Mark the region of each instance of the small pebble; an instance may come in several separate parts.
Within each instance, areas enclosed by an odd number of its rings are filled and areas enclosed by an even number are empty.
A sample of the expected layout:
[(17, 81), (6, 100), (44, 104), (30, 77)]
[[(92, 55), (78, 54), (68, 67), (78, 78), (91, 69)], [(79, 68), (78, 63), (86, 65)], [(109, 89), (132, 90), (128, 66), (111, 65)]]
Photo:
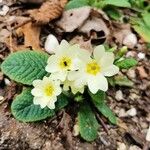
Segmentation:
[(118, 142), (117, 145), (118, 145), (117, 150), (127, 150), (127, 148), (125, 144), (123, 143)]
[(136, 77), (136, 75), (135, 70), (131, 69), (129, 69), (127, 73), (127, 74), (131, 79), (135, 79)]
[(129, 150), (142, 150), (142, 149), (135, 145), (133, 145), (129, 147)]
[(135, 47), (137, 43), (137, 38), (135, 34), (131, 33), (129, 34), (124, 38), (123, 43), (125, 45), (129, 48), (131, 48), (131, 49)]
[(126, 57), (136, 57), (137, 55), (138, 54), (134, 51), (129, 51), (128, 53), (127, 51)]
[(4, 99), (4, 97), (2, 96), (0, 96), (0, 101), (3, 101)]
[(137, 53), (139, 54), (137, 55), (139, 59), (145, 59), (145, 53), (139, 52), (141, 53)]
[(116, 93), (115, 98), (117, 98), (115, 99), (119, 101), (123, 99), (123, 94), (121, 90), (118, 90)]
[(76, 124), (75, 123), (73, 130), (73, 134), (74, 136), (78, 136), (79, 134), (79, 126)]
[(124, 109), (122, 109), (124, 108), (120, 109), (118, 116), (121, 117), (126, 117), (127, 115)]
[(149, 128), (147, 132), (146, 139), (146, 141), (150, 142), (150, 125)]
[(127, 114), (128, 115), (133, 117), (136, 116), (137, 112), (138, 111), (134, 108), (132, 108), (126, 112)]
[(0, 16), (4, 16), (8, 13), (9, 9), (10, 8), (6, 5), (5, 5), (1, 8), (0, 12)]
[(11, 85), (11, 83), (9, 79), (5, 78), (4, 81), (6, 85)]

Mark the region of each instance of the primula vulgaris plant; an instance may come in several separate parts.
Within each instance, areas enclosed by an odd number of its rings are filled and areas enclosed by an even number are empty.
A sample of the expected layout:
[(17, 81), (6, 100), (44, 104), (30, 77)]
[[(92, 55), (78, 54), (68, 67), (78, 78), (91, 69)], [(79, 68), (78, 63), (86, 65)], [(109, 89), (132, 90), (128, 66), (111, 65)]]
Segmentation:
[(108, 89), (108, 82), (107, 77), (111, 77), (119, 72), (119, 68), (123, 69), (127, 69), (133, 66), (137, 63), (134, 59), (130, 58), (123, 58), (123, 49), (117, 53), (116, 58), (111, 51), (112, 49), (105, 50), (104, 46), (101, 45), (94, 48), (94, 50), (92, 54), (85, 50), (80, 48), (79, 45), (71, 45), (66, 41), (64, 40), (56, 47), (55, 54), (49, 56), (48, 54), (34, 51), (27, 50), (14, 53), (7, 57), (5, 61), (2, 63), (1, 68), (4, 74), (5, 74), (11, 79), (17, 82), (28, 86), (23, 90), (21, 94), (16, 97), (12, 103), (11, 108), (12, 113), (16, 119), (25, 122), (30, 122), (37, 121), (45, 119), (49, 117), (53, 117), (56, 113), (66, 106), (75, 99), (76, 103), (70, 103), (75, 104), (77, 103), (79, 107), (78, 112), (78, 118), (77, 122), (79, 130), (81, 137), (88, 141), (93, 141), (97, 136), (97, 132), (99, 125), (94, 113), (99, 113), (106, 117), (111, 123), (116, 124), (116, 117), (110, 109), (106, 104), (105, 100), (106, 98), (105, 93)]

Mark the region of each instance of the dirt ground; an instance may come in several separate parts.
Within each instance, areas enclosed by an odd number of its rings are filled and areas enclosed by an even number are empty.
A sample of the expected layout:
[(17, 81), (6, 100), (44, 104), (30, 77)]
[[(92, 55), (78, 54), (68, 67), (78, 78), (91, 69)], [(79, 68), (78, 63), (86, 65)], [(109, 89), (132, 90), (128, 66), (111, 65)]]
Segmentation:
[[(10, 111), (10, 106), (14, 96), (21, 91), (22, 85), (18, 85), (14, 82), (10, 80), (0, 72), (0, 94), (4, 99), (0, 98), (0, 150), (62, 150), (68, 149), (79, 150), (129, 150), (150, 150), (150, 145), (145, 139), (147, 131), (150, 121), (150, 50), (144, 42), (138, 36), (138, 42), (134, 48), (130, 48), (126, 55), (128, 56), (132, 56), (138, 60), (138, 65), (130, 70), (122, 70), (121, 74), (125, 75), (135, 84), (131, 87), (123, 87), (119, 86), (111, 87), (107, 93), (108, 94), (107, 101), (112, 110), (114, 111), (118, 118), (118, 125), (114, 126), (108, 123), (106, 119), (102, 117), (104, 125), (99, 128), (99, 132), (97, 140), (93, 142), (89, 143), (81, 140), (80, 136), (74, 136), (73, 126), (75, 122), (76, 113), (77, 113), (75, 106), (70, 106), (66, 108), (60, 112), (53, 118), (43, 121), (35, 123), (22, 123), (13, 118)], [(54, 28), (53, 21), (49, 24), (45, 24), (40, 27), (40, 47), (44, 48), (43, 47), (46, 36), (50, 33), (56, 34), (59, 40), (64, 39), (70, 40), (77, 36), (85, 38), (84, 44), (89, 48), (89, 39), (83, 34), (77, 32), (77, 31), (70, 33), (62, 33)], [(26, 5), (24, 9), (22, 5), (16, 3), (13, 1), (4, 1), (10, 8), (10, 13), (6, 17), (14, 15), (19, 16), (21, 13), (21, 16), (26, 16), (26, 8), (30, 7)], [(0, 58), (1, 62), (12, 52), (16, 51), (15, 47), (19, 45), (12, 45), (9, 43), (0, 41)], [(12, 31), (10, 24), (8, 22), (4, 21), (4, 17), (0, 17), (0, 29), (7, 29), (15, 37), (14, 27)], [(103, 40), (103, 38), (97, 38), (96, 41), (98, 44), (102, 44), (103, 42), (108, 43), (113, 46), (116, 41), (112, 41), (112, 36), (107, 39)], [(18, 40), (17, 43), (23, 43), (23, 39), (21, 37), (14, 40)], [(140, 57), (141, 53), (144, 57)]]

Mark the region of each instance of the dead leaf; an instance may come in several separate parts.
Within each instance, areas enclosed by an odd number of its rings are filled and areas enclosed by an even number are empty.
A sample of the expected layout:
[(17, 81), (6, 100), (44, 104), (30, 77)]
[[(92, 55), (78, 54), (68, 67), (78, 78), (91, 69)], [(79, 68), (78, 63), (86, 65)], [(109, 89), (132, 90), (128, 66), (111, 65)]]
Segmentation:
[(66, 4), (68, 0), (52, 0), (44, 2), (40, 8), (38, 9), (30, 10), (29, 12), (31, 19), (32, 17), (34, 21), (35, 20), (38, 24), (46, 24), (50, 21), (57, 18), (61, 15), (65, 5)]
[(117, 24), (116, 22), (115, 26), (117, 27), (115, 27), (113, 35), (116, 39), (121, 45), (123, 44), (127, 46), (127, 47), (132, 49), (137, 44), (137, 40), (135, 35), (132, 33), (130, 24)]
[(30, 22), (21, 27), (16, 30), (16, 33), (19, 35), (23, 34), (24, 36), (24, 46), (27, 47), (32, 47), (32, 49), (37, 50), (41, 49), (40, 46), (40, 38), (39, 40), (40, 35), (41, 27), (37, 25), (33, 24)]
[(72, 44), (79, 44), (81, 48), (85, 49), (92, 53), (93, 49), (91, 42), (91, 39), (87, 40), (86, 39), (85, 41), (83, 36), (76, 36), (69, 42)]
[(7, 40), (5, 42), (7, 46), (7, 48), (8, 46), (11, 52), (12, 52), (25, 49), (28, 48), (32, 48), (34, 50), (41, 50), (40, 43), (40, 38), (39, 40), (40, 35), (41, 27), (37, 25), (34, 25), (30, 22), (20, 27), (16, 30), (17, 37), (24, 37), (24, 43), (20, 45), (20, 43), (19, 45), (16, 37), (15, 37), (11, 34)]
[(62, 16), (60, 20), (56, 22), (57, 26), (65, 32), (72, 32), (83, 24), (86, 19), (88, 18), (91, 11), (91, 8), (89, 7), (80, 7), (82, 8), (73, 9), (65, 11), (64, 11)]
[(0, 42), (4, 43), (7, 37), (9, 37), (11, 33), (9, 33), (11, 32), (6, 29), (2, 29), (0, 32)]
[(103, 20), (103, 19), (95, 17), (92, 17), (90, 18), (84, 22), (84, 23), (79, 29), (79, 31), (85, 33), (89, 34), (92, 30), (97, 32), (102, 31), (106, 34), (104, 35), (107, 36), (109, 35), (109, 30), (106, 25), (104, 21)]

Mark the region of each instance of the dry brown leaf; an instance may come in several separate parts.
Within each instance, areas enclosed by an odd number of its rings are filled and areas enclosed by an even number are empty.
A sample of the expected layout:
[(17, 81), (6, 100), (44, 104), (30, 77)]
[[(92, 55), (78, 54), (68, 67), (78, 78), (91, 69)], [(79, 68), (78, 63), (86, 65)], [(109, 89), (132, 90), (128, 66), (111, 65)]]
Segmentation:
[(16, 33), (19, 35), (23, 34), (24, 36), (24, 46), (27, 47), (32, 47), (32, 49), (37, 50), (41, 49), (40, 46), (40, 38), (39, 40), (40, 35), (41, 27), (37, 25), (33, 24), (30, 22), (22, 26), (16, 30)]
[(89, 7), (80, 7), (82, 8), (73, 9), (66, 11), (64, 11), (62, 16), (60, 20), (56, 23), (58, 27), (64, 31), (65, 32), (71, 32), (73, 31), (82, 25), (87, 18), (89, 17), (91, 10), (91, 8)]
[(102, 31), (106, 34), (104, 35), (107, 36), (109, 35), (109, 30), (104, 21), (103, 20), (103, 19), (95, 17), (93, 17), (89, 19), (85, 21), (85, 22), (81, 27), (80, 29), (79, 27), (79, 31), (85, 33), (89, 34), (92, 30), (97, 32)]
[(34, 50), (41, 50), (40, 43), (40, 39), (39, 39), (41, 28), (40, 26), (34, 25), (30, 22), (20, 27), (16, 30), (17, 37), (19, 37), (23, 36), (24, 38), (24, 43), (21, 45), (20, 46), (17, 42), (17, 39), (11, 35), (9, 37), (5, 42), (7, 46), (7, 48), (8, 46), (11, 52), (12, 52), (25, 49), (28, 48), (32, 48)]
[(0, 32), (0, 42), (3, 42), (1, 43), (5, 42), (5, 39), (10, 36), (10, 31), (9, 31), (6, 29), (2, 29)]
[(52, 20), (57, 18), (61, 15), (65, 5), (66, 4), (68, 0), (49, 0), (42, 4), (42, 6), (38, 9), (31, 10), (29, 11), (30, 17), (34, 19), (37, 23), (41, 24), (45, 24)]
[(93, 50), (93, 48), (91, 43), (91, 39), (87, 40), (84, 40), (83, 36), (76, 36), (69, 42), (72, 44), (79, 44), (81, 48), (88, 50), (91, 54)]

